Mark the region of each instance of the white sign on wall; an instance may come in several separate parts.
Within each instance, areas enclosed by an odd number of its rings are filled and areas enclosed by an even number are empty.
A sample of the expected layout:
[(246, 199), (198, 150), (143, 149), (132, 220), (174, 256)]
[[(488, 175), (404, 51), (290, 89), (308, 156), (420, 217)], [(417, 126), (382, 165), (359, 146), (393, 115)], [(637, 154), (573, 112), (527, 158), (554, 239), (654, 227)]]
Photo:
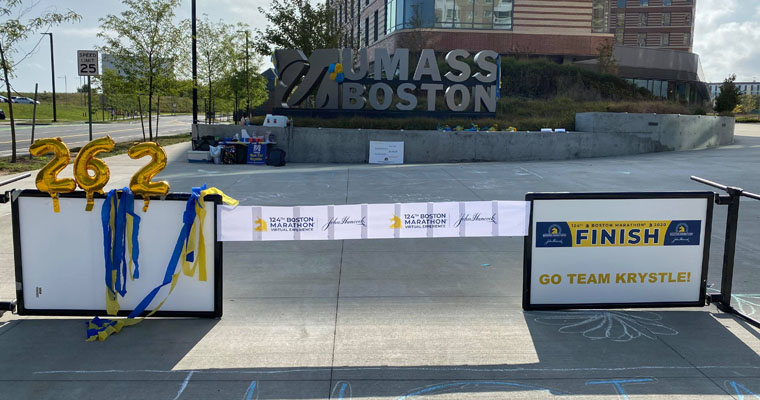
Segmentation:
[(370, 141), (369, 160), (369, 164), (403, 164), (404, 160), (404, 142), (394, 142), (374, 141)]
[(98, 51), (94, 50), (77, 50), (77, 57), (78, 61), (77, 64), (78, 76), (98, 76), (99, 72)]
[(525, 277), (523, 305), (524, 309), (645, 306), (700, 306), (704, 304), (712, 209), (713, 192), (683, 192), (677, 193), (597, 194), (528, 194), (525, 199), (531, 201), (530, 235), (526, 238), (524, 257), (526, 273)]

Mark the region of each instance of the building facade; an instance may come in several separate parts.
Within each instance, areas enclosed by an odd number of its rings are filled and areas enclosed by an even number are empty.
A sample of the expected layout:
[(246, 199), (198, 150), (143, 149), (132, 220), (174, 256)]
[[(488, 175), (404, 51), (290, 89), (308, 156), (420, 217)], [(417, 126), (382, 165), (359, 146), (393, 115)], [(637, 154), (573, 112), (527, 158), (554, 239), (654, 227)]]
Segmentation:
[[(748, 94), (753, 95), (760, 96), (760, 82), (752, 81), (754, 82), (735, 82), (735, 84), (739, 90), (741, 94)], [(710, 95), (713, 100), (721, 93), (721, 86), (724, 82), (718, 82), (714, 83), (708, 83)]]
[(343, 46), (358, 48), (431, 48), (442, 51), (450, 49), (463, 49), (474, 52), (484, 49), (491, 49), (502, 54), (526, 54), (552, 57), (564, 62), (590, 58), (598, 54), (598, 48), (604, 41), (614, 39), (609, 30), (610, 6), (609, 0), (368, 0), (328, 0), (334, 11), (335, 24), (343, 30)]
[[(561, 63), (569, 63), (595, 70), (600, 46), (605, 43), (614, 43), (614, 56), (619, 69), (618, 75), (636, 86), (648, 89), (656, 98), (687, 103), (697, 103), (709, 100), (710, 95), (704, 80), (699, 56), (691, 52), (693, 40), (695, 0), (327, 0), (334, 11), (335, 24), (343, 30), (343, 46), (357, 48), (386, 48), (391, 52), (397, 48), (419, 49), (430, 48), (439, 53), (461, 48), (472, 53), (485, 49), (494, 50), (500, 54), (545, 57)], [(369, 50), (368, 55), (372, 63), (374, 52)]]
[(691, 52), (693, 48), (694, 20), (696, 0), (610, 0), (610, 32), (615, 35), (615, 44), (636, 47), (658, 48)]

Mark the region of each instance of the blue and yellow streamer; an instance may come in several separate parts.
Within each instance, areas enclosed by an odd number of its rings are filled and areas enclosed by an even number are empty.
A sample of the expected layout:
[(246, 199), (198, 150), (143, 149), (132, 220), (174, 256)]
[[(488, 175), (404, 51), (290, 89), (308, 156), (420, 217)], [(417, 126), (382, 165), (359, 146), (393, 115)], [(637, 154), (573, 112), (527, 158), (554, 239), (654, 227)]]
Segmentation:
[[(180, 273), (176, 266), (181, 262), (181, 273), (193, 278), (198, 270), (198, 280), (207, 281), (205, 246), (205, 239), (203, 233), (203, 223), (207, 210), (204, 199), (206, 195), (216, 194), (221, 195), (224, 203), (237, 206), (238, 201), (226, 196), (220, 189), (204, 187), (194, 187), (183, 214), (183, 223), (162, 282), (149, 293), (125, 319), (114, 320), (97, 317), (88, 322), (87, 341), (104, 340), (114, 333), (118, 333), (123, 327), (134, 325), (151, 316), (161, 308), (176, 286)], [(137, 236), (139, 219), (133, 212), (134, 197), (125, 187), (120, 204), (116, 198), (115, 191), (110, 192), (102, 209), (104, 236), (104, 252), (105, 256), (107, 311), (109, 315), (115, 315), (118, 311), (117, 293), (123, 296), (126, 292), (126, 268), (117, 269), (124, 266), (128, 267), (132, 279), (138, 278), (137, 257), (139, 253)], [(163, 287), (170, 285), (169, 291), (160, 303), (144, 317), (140, 317), (155, 298)], [(128, 237), (127, 242), (131, 251), (130, 263), (117, 263), (113, 260), (124, 260), (124, 236)], [(136, 274), (132, 275), (131, 264), (134, 260)], [(132, 223), (128, 222), (131, 215)]]

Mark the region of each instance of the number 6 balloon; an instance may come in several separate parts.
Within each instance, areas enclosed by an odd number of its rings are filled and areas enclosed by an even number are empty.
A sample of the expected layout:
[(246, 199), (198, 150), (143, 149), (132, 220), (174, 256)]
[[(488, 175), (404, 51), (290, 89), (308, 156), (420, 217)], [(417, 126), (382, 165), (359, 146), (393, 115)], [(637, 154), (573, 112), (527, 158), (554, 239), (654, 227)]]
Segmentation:
[[(90, 142), (79, 151), (74, 162), (74, 176), (79, 187), (85, 190), (87, 201), (85, 211), (92, 211), (94, 204), (94, 193), (104, 194), (102, 190), (110, 178), (110, 170), (103, 160), (95, 157), (96, 153), (113, 151), (115, 144), (112, 138), (108, 136), (96, 139)], [(89, 174), (91, 170), (95, 176)]]

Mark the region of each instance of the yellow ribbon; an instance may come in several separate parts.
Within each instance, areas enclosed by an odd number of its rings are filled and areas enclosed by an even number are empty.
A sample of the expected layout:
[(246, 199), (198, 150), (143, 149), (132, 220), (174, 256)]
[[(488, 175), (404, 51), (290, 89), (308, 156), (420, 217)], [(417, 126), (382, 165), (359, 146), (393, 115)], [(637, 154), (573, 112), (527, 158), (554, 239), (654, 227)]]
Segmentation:
[[(192, 225), (188, 240), (184, 246), (180, 258), (182, 265), (182, 273), (187, 276), (193, 277), (197, 268), (199, 272), (199, 281), (207, 281), (206, 263), (205, 240), (203, 233), (203, 226), (206, 213), (205, 196), (215, 194), (221, 196), (224, 204), (237, 206), (240, 202), (228, 196), (218, 189), (213, 187), (202, 191), (195, 205), (196, 217)], [(176, 271), (173, 275), (169, 290), (163, 300), (149, 313), (144, 317), (113, 320), (115, 322), (94, 336), (89, 337), (86, 341), (105, 341), (111, 334), (120, 332), (123, 327), (135, 325), (152, 316), (162, 307), (173, 291), (177, 284), (180, 272)], [(119, 309), (115, 288), (109, 288), (106, 292), (106, 304), (108, 314), (115, 315)], [(187, 260), (187, 254), (197, 251), (192, 266)], [(112, 206), (110, 220), (113, 229), (115, 219), (115, 207)], [(87, 328), (92, 329), (100, 328), (90, 321)], [(131, 231), (126, 237), (131, 238)], [(130, 275), (132, 273), (130, 260)], [(115, 276), (112, 281), (115, 282)]]

